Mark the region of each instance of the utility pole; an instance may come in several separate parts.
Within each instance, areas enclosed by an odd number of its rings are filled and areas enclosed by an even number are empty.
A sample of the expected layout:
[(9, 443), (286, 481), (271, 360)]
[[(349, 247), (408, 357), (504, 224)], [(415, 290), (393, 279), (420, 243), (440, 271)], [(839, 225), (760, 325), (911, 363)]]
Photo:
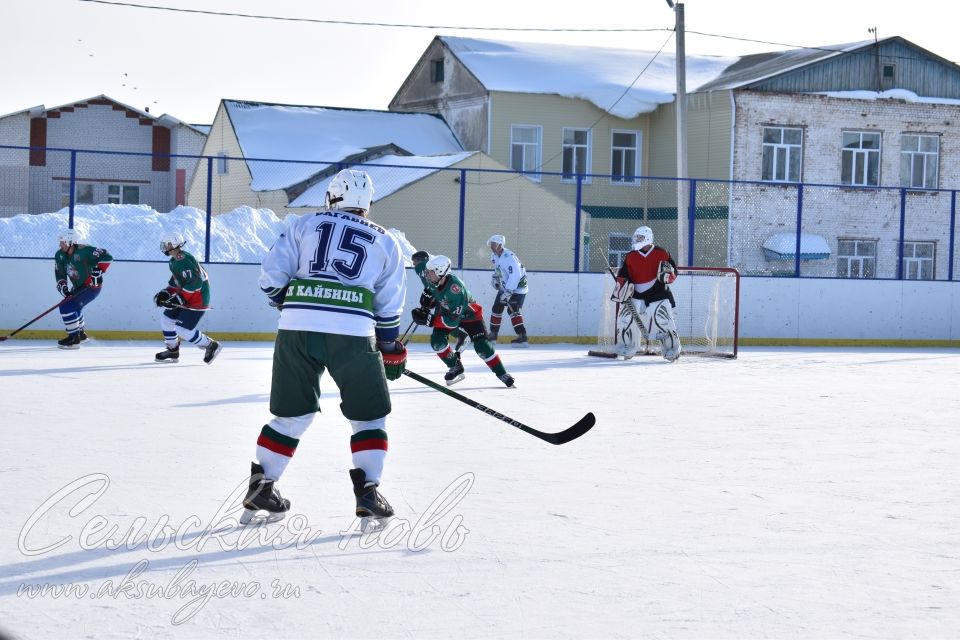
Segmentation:
[(677, 249), (675, 257), (679, 264), (686, 265), (693, 261), (688, 259), (687, 238), (688, 231), (687, 208), (689, 201), (688, 163), (687, 152), (687, 113), (685, 59), (685, 27), (683, 2), (673, 2), (673, 0), (665, 0), (675, 14), (676, 66), (676, 90), (677, 164)]

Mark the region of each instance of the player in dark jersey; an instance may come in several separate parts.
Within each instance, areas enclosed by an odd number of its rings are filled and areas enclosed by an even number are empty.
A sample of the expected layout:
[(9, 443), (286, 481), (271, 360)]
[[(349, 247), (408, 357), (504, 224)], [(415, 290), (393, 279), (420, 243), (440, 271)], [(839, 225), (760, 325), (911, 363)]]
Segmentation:
[(161, 325), (165, 346), (165, 350), (154, 355), (157, 362), (178, 362), (180, 353), (179, 348), (181, 340), (204, 350), (203, 362), (210, 364), (222, 349), (221, 344), (195, 328), (210, 306), (210, 291), (208, 275), (193, 255), (183, 249), (186, 240), (179, 234), (168, 234), (161, 239), (161, 251), (170, 258), (169, 267), (171, 274), (167, 287), (155, 294), (154, 301), (157, 306), (165, 309), (161, 316)]
[(55, 276), (58, 290), (65, 299), (58, 307), (68, 335), (57, 343), (62, 349), (78, 349), (81, 342), (87, 339), (84, 329), (85, 322), (83, 312), (83, 308), (99, 296), (103, 281), (103, 273), (109, 268), (113, 259), (107, 250), (79, 243), (78, 235), (74, 229), (66, 229), (58, 235), (59, 248), (55, 255)]
[(424, 276), (433, 288), (435, 299), (432, 318), (429, 310), (422, 307), (412, 311), (414, 323), (432, 326), (431, 347), (449, 369), (444, 378), (448, 386), (465, 379), (464, 368), (457, 353), (449, 345), (449, 335), (460, 327), (470, 336), (475, 351), (495, 375), (509, 388), (515, 387), (514, 379), (505, 369), (493, 345), (489, 342), (483, 318), (483, 309), (475, 300), (460, 279), (451, 272), (451, 260), (445, 256), (439, 255), (433, 257), (424, 264)]

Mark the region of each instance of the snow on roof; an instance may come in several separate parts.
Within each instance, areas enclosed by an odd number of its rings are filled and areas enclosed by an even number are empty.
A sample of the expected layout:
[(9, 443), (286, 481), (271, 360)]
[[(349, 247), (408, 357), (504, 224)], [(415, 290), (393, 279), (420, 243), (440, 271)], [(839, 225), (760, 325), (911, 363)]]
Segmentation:
[[(676, 88), (675, 55), (671, 53), (581, 46), (487, 40), (442, 36), (441, 40), (489, 91), (552, 94), (586, 100), (617, 117), (628, 119), (653, 111), (660, 105), (673, 102)], [(740, 58), (686, 55), (686, 80), (689, 91), (714, 79)]]
[[(267, 104), (225, 100), (224, 103), (252, 176), (251, 189), (258, 191), (281, 189), (306, 179), (333, 164), (372, 148), (392, 143), (415, 155), (431, 155), (463, 152), (463, 148), (445, 121), (436, 115), (320, 107)], [(265, 159), (303, 159), (311, 161), (298, 163), (250, 162), (250, 158)]]
[[(370, 175), (374, 189), (374, 202), (383, 198), (410, 184), (435, 173), (439, 170), (453, 165), (478, 152), (462, 152), (462, 153), (433, 156), (407, 156), (387, 155), (376, 159), (355, 168), (366, 172)], [(291, 207), (324, 207), (327, 188), (333, 175), (312, 186), (288, 205)]]
[(880, 100), (887, 99), (908, 102), (960, 105), (960, 99), (956, 99), (935, 97), (922, 97), (909, 90), (903, 89), (891, 89), (881, 92), (861, 90), (851, 91), (841, 91), (815, 92), (815, 95), (821, 95), (848, 99), (871, 100)]
[[(793, 259), (795, 255), (797, 237), (795, 233), (777, 233), (769, 237), (762, 245), (768, 259)], [(827, 258), (830, 254), (829, 245), (823, 237), (815, 234), (807, 233), (800, 233), (800, 241), (801, 259), (808, 259)]]

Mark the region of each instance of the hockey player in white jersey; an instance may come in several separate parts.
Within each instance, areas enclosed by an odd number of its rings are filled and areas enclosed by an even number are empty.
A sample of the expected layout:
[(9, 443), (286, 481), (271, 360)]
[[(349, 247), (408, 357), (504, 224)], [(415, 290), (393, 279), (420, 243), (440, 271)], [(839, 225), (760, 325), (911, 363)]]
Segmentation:
[(363, 171), (345, 169), (332, 178), (326, 194), (327, 210), (304, 216), (286, 229), (263, 259), (259, 286), (281, 311), (273, 361), (270, 410), (274, 417), (260, 430), (241, 522), (245, 524), (265, 512), (267, 521), (281, 519), (291, 504), (273, 486), (284, 472), (301, 439), (319, 409), (321, 375), (327, 370), (339, 388), (342, 412), (352, 426), (351, 449), (354, 468), (349, 471), (356, 500), (356, 515), (367, 520), (392, 517), (394, 509), (378, 491), (387, 450), (386, 416), (392, 411), (387, 381), (399, 378), (406, 364), (406, 349), (397, 336), (407, 288), (402, 250), (396, 238), (384, 228), (367, 219), (373, 194), (371, 178)]
[(505, 247), (505, 236), (497, 234), (490, 237), (487, 244), (491, 251), (491, 259), (494, 269), (491, 279), (491, 284), (498, 291), (491, 309), (489, 340), (493, 342), (497, 340), (501, 324), (503, 311), (507, 310), (512, 325), (517, 337), (510, 342), (515, 347), (528, 347), (528, 337), (522, 313), (522, 309), (528, 289), (527, 275), (524, 267), (515, 253)]

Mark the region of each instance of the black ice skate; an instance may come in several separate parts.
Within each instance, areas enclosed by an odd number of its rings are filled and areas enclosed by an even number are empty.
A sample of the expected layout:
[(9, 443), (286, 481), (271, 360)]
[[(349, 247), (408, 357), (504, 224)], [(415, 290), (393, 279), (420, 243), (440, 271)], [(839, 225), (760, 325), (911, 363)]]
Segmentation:
[(491, 330), (491, 331), (487, 333), (487, 337), (488, 341), (495, 343), (497, 342), (498, 338), (498, 332), (496, 331)]
[(243, 503), (245, 509), (239, 520), (240, 524), (245, 525), (253, 522), (260, 524), (275, 522), (283, 519), (290, 507), (290, 501), (282, 497), (274, 485), (274, 481), (265, 479), (262, 466), (254, 462), (251, 466), (251, 474), (249, 488)]
[(444, 376), (447, 386), (451, 386), (456, 383), (463, 380), (465, 378), (464, 369), (460, 357), (459, 352), (457, 355), (457, 359), (454, 365), (450, 367), (448, 371)]
[(218, 341), (211, 339), (209, 345), (205, 349), (203, 359), (204, 363), (209, 364), (215, 359), (222, 349), (222, 345)]
[(66, 337), (62, 339), (57, 342), (59, 348), (66, 349), (78, 349), (80, 344), (81, 340), (78, 333), (71, 333)]
[(394, 510), (387, 500), (379, 493), (377, 484), (371, 481), (367, 481), (365, 472), (361, 469), (351, 469), (349, 472), (356, 499), (356, 508), (355, 513), (357, 517), (361, 518), (360, 529), (365, 532), (383, 525), (385, 521), (394, 515)]
[(527, 335), (526, 333), (521, 333), (523, 334), (518, 335), (515, 339), (511, 340), (511, 346), (515, 348), (520, 347), (525, 348), (529, 346)]
[(514, 378), (508, 373), (506, 373), (498, 378), (509, 388), (516, 389)]
[(160, 352), (155, 355), (155, 362), (166, 362), (177, 363), (179, 358), (179, 344), (173, 348), (166, 347), (164, 351)]
[(88, 337), (86, 333), (85, 333), (83, 329), (81, 329), (78, 334), (79, 340), (81, 343), (87, 341)]

